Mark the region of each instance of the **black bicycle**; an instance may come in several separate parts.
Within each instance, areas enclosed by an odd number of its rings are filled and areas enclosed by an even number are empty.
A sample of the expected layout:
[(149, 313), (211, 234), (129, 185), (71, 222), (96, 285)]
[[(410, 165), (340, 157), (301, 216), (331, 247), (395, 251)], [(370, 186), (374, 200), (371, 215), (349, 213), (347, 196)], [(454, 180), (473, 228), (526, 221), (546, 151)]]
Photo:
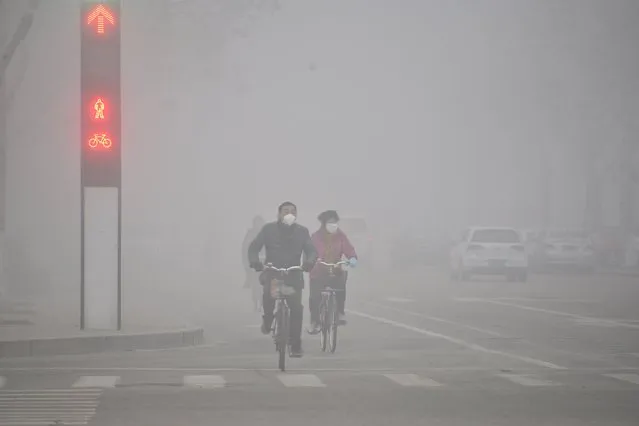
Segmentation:
[(270, 280), (270, 291), (271, 295), (275, 300), (275, 309), (274, 320), (272, 328), (272, 333), (279, 359), (278, 367), (281, 371), (285, 371), (286, 355), (287, 351), (290, 351), (289, 337), (290, 327), (290, 310), (286, 298), (297, 291), (292, 287), (285, 284), (284, 279), (289, 272), (294, 271), (302, 271), (301, 265), (288, 268), (275, 268), (271, 264), (265, 265), (265, 270), (270, 270), (278, 273)]
[(337, 307), (337, 300), (336, 293), (346, 291), (342, 289), (334, 289), (329, 284), (336, 279), (340, 279), (335, 273), (335, 269), (350, 264), (346, 261), (342, 261), (335, 263), (326, 263), (319, 259), (318, 263), (329, 268), (328, 273), (328, 281), (325, 287), (321, 292), (322, 298), (319, 307), (320, 335), (320, 342), (322, 351), (326, 352), (327, 346), (331, 353), (335, 352), (337, 345), (337, 333), (339, 322), (339, 313)]

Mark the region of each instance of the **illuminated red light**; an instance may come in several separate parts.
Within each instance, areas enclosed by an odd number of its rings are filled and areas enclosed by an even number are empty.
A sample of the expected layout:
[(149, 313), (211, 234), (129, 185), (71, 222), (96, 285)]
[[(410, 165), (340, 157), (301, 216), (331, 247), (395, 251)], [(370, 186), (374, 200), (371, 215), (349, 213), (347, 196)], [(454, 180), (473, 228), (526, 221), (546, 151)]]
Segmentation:
[(104, 149), (110, 149), (112, 146), (112, 142), (110, 138), (104, 133), (96, 133), (90, 138), (88, 142), (88, 146), (92, 149), (94, 149), (101, 145)]
[(100, 97), (95, 100), (93, 104), (93, 108), (91, 112), (92, 116), (95, 120), (104, 120), (105, 118), (105, 104), (104, 100)]
[(92, 25), (93, 21), (97, 21), (96, 30), (98, 34), (105, 34), (105, 18), (110, 24), (115, 25), (115, 19), (113, 14), (108, 8), (101, 4), (98, 4), (87, 16), (87, 25)]

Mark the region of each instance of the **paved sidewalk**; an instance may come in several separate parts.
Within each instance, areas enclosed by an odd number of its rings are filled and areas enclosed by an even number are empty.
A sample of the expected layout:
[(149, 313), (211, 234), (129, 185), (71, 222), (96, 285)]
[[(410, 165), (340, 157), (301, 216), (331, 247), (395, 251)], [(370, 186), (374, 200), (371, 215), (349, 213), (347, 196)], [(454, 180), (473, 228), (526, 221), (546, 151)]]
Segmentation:
[(167, 326), (126, 326), (120, 331), (90, 330), (80, 330), (79, 326), (63, 321), (55, 321), (51, 314), (39, 315), (37, 307), (33, 303), (3, 300), (0, 304), (0, 358), (34, 356), (62, 355), (117, 351), (127, 351), (145, 349), (160, 349), (198, 345), (203, 342), (203, 328), (183, 325)]

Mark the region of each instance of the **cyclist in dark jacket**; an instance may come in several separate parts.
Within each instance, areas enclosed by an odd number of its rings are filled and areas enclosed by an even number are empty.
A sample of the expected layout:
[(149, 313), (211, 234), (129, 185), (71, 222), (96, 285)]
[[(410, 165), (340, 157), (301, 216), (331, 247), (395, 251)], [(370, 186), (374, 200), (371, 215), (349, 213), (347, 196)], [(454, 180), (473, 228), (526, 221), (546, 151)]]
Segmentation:
[[(278, 207), (278, 221), (266, 224), (248, 248), (248, 259), (251, 267), (259, 272), (264, 270), (264, 266), (259, 259), (259, 254), (263, 247), (265, 251), (265, 262), (279, 268), (286, 268), (299, 265), (303, 254), (304, 255), (303, 270), (308, 273), (314, 266), (317, 260), (317, 253), (311, 239), (308, 229), (295, 223), (297, 214), (297, 207), (292, 202), (285, 202)], [(291, 357), (302, 357), (301, 339), (303, 318), (303, 306), (301, 300), (304, 281), (302, 272), (293, 272), (289, 275), (287, 284), (296, 289), (295, 293), (287, 299), (291, 312), (290, 340), (291, 344)], [(262, 333), (266, 334), (270, 332), (273, 319), (273, 313), (275, 302), (270, 293), (270, 286), (265, 284), (270, 282), (271, 274), (267, 271), (259, 276), (263, 287), (263, 307), (264, 311), (262, 329)]]

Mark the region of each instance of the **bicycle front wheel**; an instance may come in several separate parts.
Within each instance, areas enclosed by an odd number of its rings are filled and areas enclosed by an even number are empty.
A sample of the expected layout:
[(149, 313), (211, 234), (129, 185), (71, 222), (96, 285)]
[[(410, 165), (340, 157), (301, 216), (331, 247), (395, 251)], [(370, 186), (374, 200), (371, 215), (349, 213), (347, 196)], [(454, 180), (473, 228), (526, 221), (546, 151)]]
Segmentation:
[(283, 372), (285, 371), (286, 357), (286, 353), (287, 347), (284, 345), (280, 345), (278, 349), (278, 358), (279, 356), (278, 364), (278, 368)]
[(331, 353), (335, 353), (337, 345), (337, 340), (338, 320), (339, 322), (338, 314), (336, 306), (336, 299), (334, 295), (331, 298), (331, 300), (329, 312), (328, 331), (329, 349)]
[(276, 342), (278, 353), (278, 366), (281, 371), (285, 371), (286, 355), (288, 348), (288, 342), (290, 322), (290, 314), (287, 306), (283, 304), (277, 313), (276, 318), (277, 323)]

